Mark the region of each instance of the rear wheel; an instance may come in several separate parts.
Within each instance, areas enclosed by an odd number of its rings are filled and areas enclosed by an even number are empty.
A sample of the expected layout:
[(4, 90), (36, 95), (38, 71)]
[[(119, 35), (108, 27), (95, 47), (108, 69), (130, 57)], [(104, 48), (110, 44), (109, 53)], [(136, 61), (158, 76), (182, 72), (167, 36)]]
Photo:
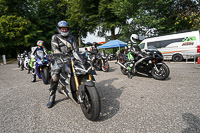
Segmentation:
[(183, 60), (183, 56), (180, 54), (175, 54), (174, 56), (173, 54), (172, 60), (176, 62), (179, 62)]
[(109, 63), (107, 61), (104, 66), (102, 64), (102, 69), (104, 72), (108, 72), (109, 70)]
[(99, 117), (100, 111), (101, 106), (100, 101), (99, 95), (95, 87), (94, 86), (90, 87), (92, 86), (86, 86), (85, 89), (85, 91), (83, 95), (85, 96), (84, 101), (83, 99), (83, 103), (81, 103), (81, 107), (82, 111), (87, 119), (92, 120), (90, 121), (94, 121)]
[(160, 80), (164, 80), (169, 76), (170, 72), (169, 67), (164, 63), (160, 65), (156, 65), (156, 66), (158, 70), (158, 72), (155, 68), (154, 66), (152, 69), (152, 75), (154, 79)]

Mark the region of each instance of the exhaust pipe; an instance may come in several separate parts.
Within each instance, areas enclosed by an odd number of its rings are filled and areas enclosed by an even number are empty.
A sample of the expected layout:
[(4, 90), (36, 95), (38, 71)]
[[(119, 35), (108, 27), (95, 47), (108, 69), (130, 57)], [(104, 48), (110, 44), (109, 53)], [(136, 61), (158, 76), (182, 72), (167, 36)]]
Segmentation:
[(127, 69), (125, 66), (118, 61), (117, 63), (122, 67), (125, 69)]

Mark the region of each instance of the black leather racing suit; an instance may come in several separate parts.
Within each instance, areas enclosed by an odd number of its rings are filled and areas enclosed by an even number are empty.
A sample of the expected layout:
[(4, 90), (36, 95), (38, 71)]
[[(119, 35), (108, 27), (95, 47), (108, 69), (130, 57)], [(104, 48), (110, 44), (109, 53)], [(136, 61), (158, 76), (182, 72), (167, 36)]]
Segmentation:
[[(72, 53), (72, 51), (79, 51), (78, 46), (75, 39), (72, 35), (64, 36), (66, 37), (59, 35), (61, 34), (57, 34), (52, 36), (51, 45), (52, 50), (53, 54), (58, 53), (68, 53), (70, 56)], [(60, 72), (61, 72), (61, 68), (56, 64), (56, 60), (55, 62), (54, 60), (52, 68), (51, 70), (52, 70), (51, 74), (52, 78), (50, 82), (50, 91), (51, 95), (55, 94), (58, 84)], [(67, 65), (69, 69), (68, 68), (69, 72), (68, 75), (72, 74), (71, 73), (70, 65), (70, 61), (68, 65)]]

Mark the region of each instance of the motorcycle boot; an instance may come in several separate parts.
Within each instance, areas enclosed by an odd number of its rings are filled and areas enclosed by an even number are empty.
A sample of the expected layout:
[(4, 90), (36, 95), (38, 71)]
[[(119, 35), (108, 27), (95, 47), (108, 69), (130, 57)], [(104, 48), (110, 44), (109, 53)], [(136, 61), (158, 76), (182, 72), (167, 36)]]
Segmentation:
[(56, 97), (55, 92), (53, 89), (51, 92), (50, 90), (49, 102), (48, 100), (47, 107), (49, 108), (53, 107), (53, 106), (55, 102), (55, 95)]
[(131, 69), (128, 69), (128, 78), (131, 79), (132, 79), (133, 75)]
[(135, 68), (134, 61), (133, 64), (132, 62), (128, 68), (128, 77), (130, 80), (131, 78), (132, 80), (133, 74), (135, 71), (134, 66)]
[(33, 69), (32, 74), (32, 82), (36, 82), (36, 74), (35, 69)]
[(31, 68), (29, 65), (28, 69), (28, 73), (26, 74), (30, 74)]
[(53, 107), (53, 106), (55, 102), (55, 96), (58, 85), (58, 81), (53, 81), (51, 78), (50, 85), (50, 90), (49, 88), (50, 92), (49, 101), (48, 100), (47, 107), (49, 108)]
[(32, 75), (32, 82), (36, 82), (36, 75)]

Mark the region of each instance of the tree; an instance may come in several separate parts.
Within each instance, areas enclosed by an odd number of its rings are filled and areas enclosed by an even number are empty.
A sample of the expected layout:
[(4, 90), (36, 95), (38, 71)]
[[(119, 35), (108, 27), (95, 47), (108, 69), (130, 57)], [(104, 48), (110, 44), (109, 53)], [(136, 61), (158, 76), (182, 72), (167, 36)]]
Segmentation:
[(126, 24), (126, 16), (121, 16), (123, 15), (118, 16), (114, 13), (114, 9), (112, 5), (116, 2), (112, 0), (100, 0), (99, 9), (100, 21), (99, 28), (102, 33), (107, 33), (105, 32), (111, 31), (111, 38), (112, 40), (116, 39), (115, 29), (118, 28), (122, 28), (120, 27)]
[(79, 47), (81, 47), (82, 40), (81, 39), (82, 37), (86, 37), (87, 36), (87, 32), (94, 32), (98, 23), (99, 17), (98, 12), (98, 8), (99, 0), (70, 0), (69, 3), (71, 8), (69, 9), (68, 14), (69, 18), (68, 21), (70, 24), (71, 29), (73, 30), (72, 33), (73, 33), (78, 37), (79, 43)]
[(165, 34), (186, 30), (198, 30), (199, 28), (199, 15), (200, 8), (199, 4), (200, 3), (195, 0), (159, 0), (155, 1), (143, 0), (138, 1), (136, 0), (125, 0), (126, 9), (122, 4), (122, 0), (114, 0), (117, 1), (113, 6), (113, 10), (118, 17), (125, 15), (128, 19), (131, 18), (131, 20), (130, 25), (126, 25), (122, 27), (122, 33), (124, 34), (128, 34), (132, 32), (145, 35), (149, 34), (149, 30), (153, 33), (149, 35), (161, 34)]

